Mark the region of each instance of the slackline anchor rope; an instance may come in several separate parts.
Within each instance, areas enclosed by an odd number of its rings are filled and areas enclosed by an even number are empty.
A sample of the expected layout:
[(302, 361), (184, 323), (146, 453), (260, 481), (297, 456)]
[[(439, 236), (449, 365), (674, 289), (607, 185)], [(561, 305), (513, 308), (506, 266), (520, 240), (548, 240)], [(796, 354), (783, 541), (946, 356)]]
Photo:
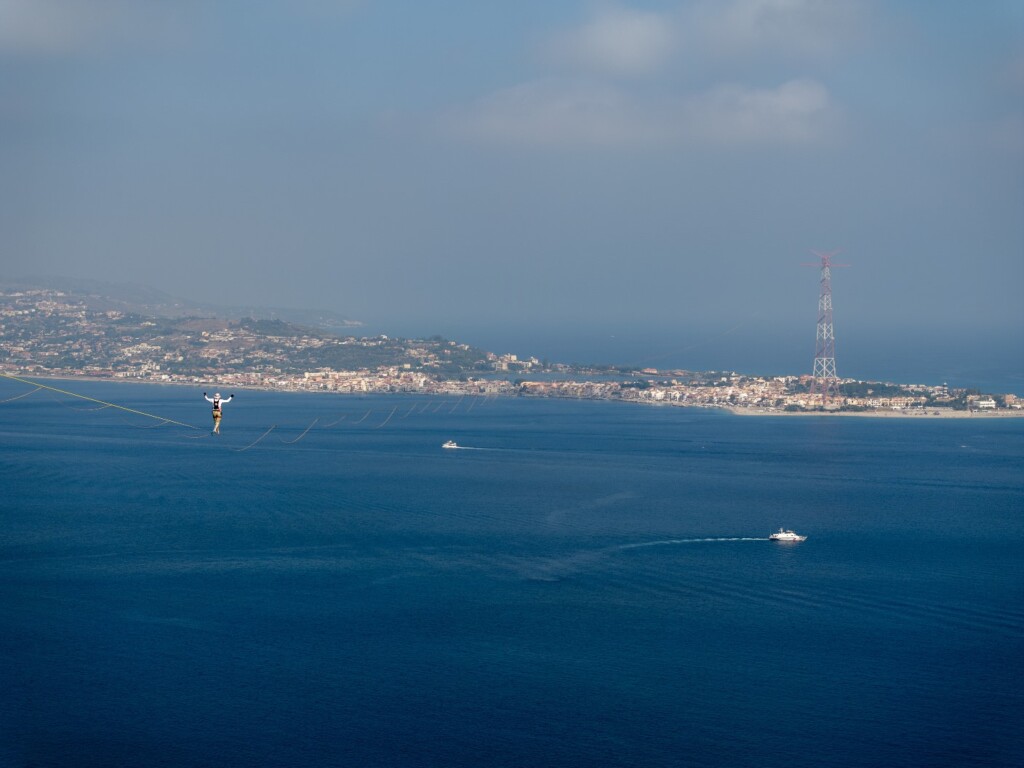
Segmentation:
[(13, 397), (0, 401), (0, 403), (5, 403), (14, 401), (28, 396), (37, 392), (43, 387), (38, 386), (34, 389), (29, 391)]
[(281, 442), (285, 444), (292, 444), (296, 443), (304, 437), (313, 427), (318, 421), (318, 417), (313, 420), (313, 421), (300, 435), (293, 440), (282, 440)]
[(105, 407), (109, 407), (150, 418), (166, 423), (197, 430), (199, 427), (152, 414), (72, 392), (0, 372), (1, 377), (40, 388), (99, 404)]
[(273, 425), (258, 438), (254, 441), (248, 445), (242, 448), (236, 449), (232, 449), (238, 452), (245, 451), (255, 446), (260, 442), (275, 429), (277, 425)]

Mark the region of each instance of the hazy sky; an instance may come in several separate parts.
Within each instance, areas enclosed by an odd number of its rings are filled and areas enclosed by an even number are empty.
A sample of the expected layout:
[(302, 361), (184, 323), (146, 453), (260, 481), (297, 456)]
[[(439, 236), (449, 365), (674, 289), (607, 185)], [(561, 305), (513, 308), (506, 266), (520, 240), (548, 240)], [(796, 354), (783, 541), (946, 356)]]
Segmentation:
[(468, 336), (498, 327), (509, 337), (559, 323), (570, 329), (677, 328), (683, 341), (730, 335), (812, 351), (818, 279), (808, 249), (844, 249), (834, 288), (838, 347), (853, 336), (1010, 335), (1017, 355), (1024, 325), (1024, 5), (1018, 1), (723, 0), (686, 2), (293, 0), (288, 2), (181, 0), (0, 0), (0, 276), (54, 274), (143, 283), (196, 300), (326, 308), (396, 332)]

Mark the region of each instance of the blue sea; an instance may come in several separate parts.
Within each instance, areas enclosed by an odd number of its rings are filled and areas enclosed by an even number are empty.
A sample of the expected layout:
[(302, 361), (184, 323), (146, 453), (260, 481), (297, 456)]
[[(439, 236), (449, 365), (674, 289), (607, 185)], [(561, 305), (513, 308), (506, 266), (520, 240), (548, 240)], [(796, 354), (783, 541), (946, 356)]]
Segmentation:
[[(194, 429), (13, 382), (0, 382), (0, 678), (0, 766), (24, 766), (1020, 766), (1024, 753), (1024, 420), (930, 420), (738, 417), (726, 413), (603, 402), (398, 396), (351, 397), (242, 391), (226, 407), (221, 436), (209, 435), (209, 409), (197, 388), (50, 380), (49, 385), (199, 428)], [(766, 537), (782, 525), (809, 536), (802, 544), (778, 544)]]

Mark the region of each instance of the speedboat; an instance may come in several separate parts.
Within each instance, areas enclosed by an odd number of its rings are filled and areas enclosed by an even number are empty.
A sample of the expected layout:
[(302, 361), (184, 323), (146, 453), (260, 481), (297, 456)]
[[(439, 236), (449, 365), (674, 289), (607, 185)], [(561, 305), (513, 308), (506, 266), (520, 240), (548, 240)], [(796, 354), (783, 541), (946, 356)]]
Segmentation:
[(806, 540), (807, 536), (799, 535), (793, 531), (780, 528), (778, 532), (773, 533), (769, 536), (769, 540), (775, 541), (794, 542), (801, 542)]
[(448, 440), (442, 444), (442, 448), (449, 449), (455, 449), (459, 447), (454, 440)]

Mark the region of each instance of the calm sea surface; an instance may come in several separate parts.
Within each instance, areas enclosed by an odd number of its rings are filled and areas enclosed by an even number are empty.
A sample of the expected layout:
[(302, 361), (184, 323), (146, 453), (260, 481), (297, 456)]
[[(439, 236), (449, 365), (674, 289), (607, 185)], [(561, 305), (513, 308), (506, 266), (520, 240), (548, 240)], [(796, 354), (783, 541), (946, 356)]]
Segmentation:
[[(198, 389), (49, 381), (93, 397), (202, 427), (191, 430), (42, 391), (0, 406), (0, 766), (1019, 766), (1024, 753), (1024, 420), (948, 421), (736, 417), (723, 413), (594, 402), (406, 397), (344, 397), (243, 392), (225, 408), (223, 436), (208, 435), (209, 410)], [(780, 525), (810, 536), (800, 545), (765, 540)], [(2, 382), (0, 401), (30, 390), (23, 384)], [(466, 449), (441, 450), (449, 438)]]

